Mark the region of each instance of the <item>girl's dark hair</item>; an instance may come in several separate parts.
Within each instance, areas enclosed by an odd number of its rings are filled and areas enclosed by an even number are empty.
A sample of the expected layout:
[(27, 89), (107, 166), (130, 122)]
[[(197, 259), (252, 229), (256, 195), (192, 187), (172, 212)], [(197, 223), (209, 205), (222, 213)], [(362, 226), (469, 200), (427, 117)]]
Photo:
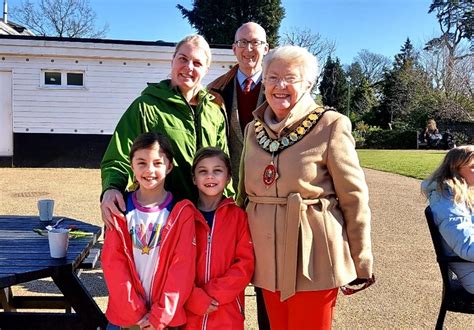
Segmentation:
[(225, 165), (228, 171), (229, 177), (233, 176), (232, 175), (230, 159), (229, 157), (224, 151), (219, 148), (215, 147), (206, 147), (199, 149), (195, 155), (194, 158), (192, 166), (192, 174), (194, 177), (194, 172), (198, 163), (203, 160), (209, 158), (213, 157), (217, 157), (224, 162)]
[(154, 144), (158, 144), (161, 151), (165, 154), (168, 159), (170, 163), (173, 163), (174, 154), (173, 149), (171, 143), (169, 139), (166, 135), (160, 133), (154, 132), (148, 132), (140, 135), (135, 139), (130, 150), (129, 157), (131, 162), (133, 158), (135, 153), (135, 152), (139, 150), (152, 148)]

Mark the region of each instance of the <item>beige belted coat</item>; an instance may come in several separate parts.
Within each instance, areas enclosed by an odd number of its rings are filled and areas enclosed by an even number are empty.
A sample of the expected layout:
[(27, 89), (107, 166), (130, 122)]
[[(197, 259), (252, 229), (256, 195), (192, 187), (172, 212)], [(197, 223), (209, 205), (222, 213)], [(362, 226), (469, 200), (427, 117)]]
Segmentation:
[[(371, 214), (368, 204), (368, 189), (354, 146), (349, 118), (334, 111), (326, 111), (317, 124), (299, 141), (283, 150), (273, 158), (279, 177), (268, 189), (263, 182), (263, 172), (272, 159), (272, 155), (260, 147), (256, 139), (254, 120), (246, 127), (244, 145), (240, 170), (240, 183), (237, 201), (241, 206), (245, 204), (256, 256), (255, 273), (252, 281), (255, 286), (274, 291), (281, 291), (281, 301), (285, 300), (299, 291), (311, 291), (335, 288), (348, 283), (357, 278), (368, 278), (372, 275), (373, 259), (371, 248), (370, 227)], [(309, 95), (305, 94), (282, 122), (276, 122), (272, 112), (266, 102), (254, 111), (254, 117), (260, 119), (268, 135), (273, 139), (288, 134), (297, 127), (317, 106)]]

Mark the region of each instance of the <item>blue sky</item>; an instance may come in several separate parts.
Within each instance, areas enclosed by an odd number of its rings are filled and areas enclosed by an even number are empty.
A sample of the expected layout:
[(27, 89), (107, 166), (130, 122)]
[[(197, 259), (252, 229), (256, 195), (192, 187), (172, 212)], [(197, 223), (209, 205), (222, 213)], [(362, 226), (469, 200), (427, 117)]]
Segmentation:
[[(406, 38), (410, 38), (416, 47), (422, 46), (426, 41), (439, 33), (439, 28), (435, 15), (427, 12), (432, 0), (281, 0), (287, 14), (281, 23), (280, 32), (292, 27), (305, 28), (310, 28), (313, 33), (320, 33), (323, 37), (336, 42), (336, 50), (335, 55), (340, 58), (343, 64), (350, 64), (360, 49), (367, 49), (373, 52), (388, 56), (392, 59), (399, 51)], [(191, 0), (172, 1), (168, 0), (90, 0), (91, 7), (97, 12), (99, 26), (107, 22), (109, 26), (108, 39), (141, 40), (151, 41), (158, 40), (176, 42), (186, 35), (195, 32), (182, 16), (175, 5), (179, 3), (190, 10), (192, 4)], [(9, 7), (19, 4), (22, 0), (8, 0)]]

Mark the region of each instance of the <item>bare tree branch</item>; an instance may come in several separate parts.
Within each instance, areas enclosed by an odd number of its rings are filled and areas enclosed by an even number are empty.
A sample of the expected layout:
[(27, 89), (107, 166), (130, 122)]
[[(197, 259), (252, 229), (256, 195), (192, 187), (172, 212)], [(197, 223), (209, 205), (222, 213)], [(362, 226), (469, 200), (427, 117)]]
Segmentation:
[(389, 68), (391, 64), (389, 58), (383, 55), (374, 53), (366, 49), (362, 49), (355, 58), (355, 62), (357, 62), (360, 66), (364, 75), (369, 81), (372, 85), (383, 79), (383, 74), (385, 70)]
[(307, 28), (301, 29), (297, 27), (293, 27), (288, 30), (284, 32), (280, 38), (281, 44), (286, 44), (297, 45), (305, 48), (314, 55), (318, 57), (326, 57), (333, 54), (336, 48), (334, 41), (330, 41), (324, 38), (318, 33), (313, 34), (311, 29)]
[(286, 44), (295, 45), (306, 48), (309, 52), (316, 56), (320, 64), (320, 68), (324, 67), (325, 62), (328, 57), (329, 56), (333, 55), (336, 49), (336, 43), (323, 37), (318, 33), (313, 33), (310, 28), (305, 28), (301, 29), (297, 27), (291, 27), (280, 36), (280, 44)]
[(76, 38), (84, 37), (95, 38), (104, 38), (108, 30), (107, 24), (100, 28), (96, 27), (97, 16), (90, 6), (89, 0), (41, 0), (34, 2), (30, 0), (26, 0), (18, 7), (12, 8), (12, 17), (18, 22), (28, 27), (34, 34), (42, 36), (52, 36)]

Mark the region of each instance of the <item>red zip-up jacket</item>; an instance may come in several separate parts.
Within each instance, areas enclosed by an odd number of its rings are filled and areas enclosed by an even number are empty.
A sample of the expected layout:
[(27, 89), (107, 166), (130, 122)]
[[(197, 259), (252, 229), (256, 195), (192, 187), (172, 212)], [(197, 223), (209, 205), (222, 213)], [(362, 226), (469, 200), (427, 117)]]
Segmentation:
[(151, 286), (151, 306), (147, 306), (144, 290), (134, 264), (132, 241), (125, 221), (115, 221), (115, 228), (106, 232), (102, 255), (102, 266), (109, 293), (109, 299), (106, 314), (107, 318), (112, 324), (125, 327), (135, 325), (150, 311), (150, 321), (156, 329), (160, 329), (170, 326), (178, 326), (186, 323), (186, 315), (183, 306), (192, 291), (195, 275), (195, 260), (196, 252), (195, 225), (196, 209), (190, 201), (184, 200), (175, 205), (172, 209), (163, 230), (158, 263)]
[[(253, 246), (247, 221), (247, 214), (235, 204), (232, 198), (227, 198), (220, 203), (215, 212), (213, 225), (211, 230), (201, 213), (197, 210), (196, 232), (197, 248), (195, 285), (190, 296), (185, 305), (187, 316), (187, 323), (183, 329), (244, 329), (244, 292), (251, 279), (254, 269), (254, 257)], [(219, 303), (218, 310), (209, 314), (205, 314), (213, 298)]]

